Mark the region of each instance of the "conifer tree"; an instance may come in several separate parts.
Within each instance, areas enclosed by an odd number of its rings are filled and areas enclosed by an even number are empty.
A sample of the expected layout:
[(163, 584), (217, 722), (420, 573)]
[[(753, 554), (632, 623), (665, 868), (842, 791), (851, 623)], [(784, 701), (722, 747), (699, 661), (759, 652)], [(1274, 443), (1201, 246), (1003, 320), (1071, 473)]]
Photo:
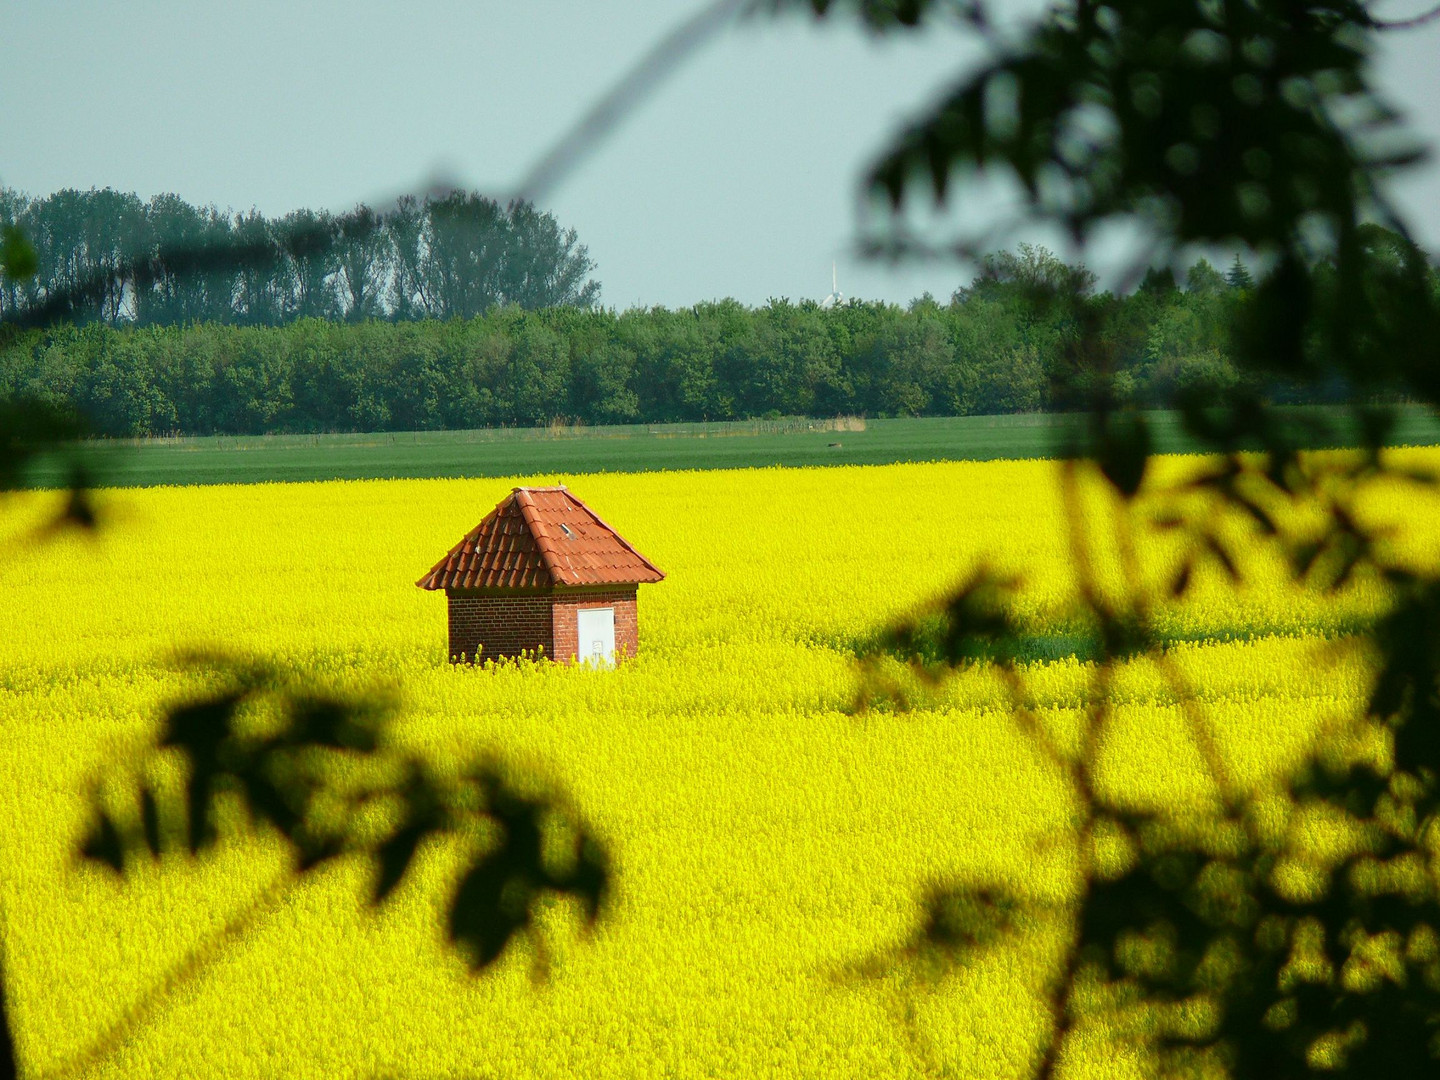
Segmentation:
[(1226, 282), (1230, 288), (1243, 291), (1250, 291), (1253, 287), (1254, 283), (1250, 272), (1237, 253), (1231, 266), (1225, 276)]

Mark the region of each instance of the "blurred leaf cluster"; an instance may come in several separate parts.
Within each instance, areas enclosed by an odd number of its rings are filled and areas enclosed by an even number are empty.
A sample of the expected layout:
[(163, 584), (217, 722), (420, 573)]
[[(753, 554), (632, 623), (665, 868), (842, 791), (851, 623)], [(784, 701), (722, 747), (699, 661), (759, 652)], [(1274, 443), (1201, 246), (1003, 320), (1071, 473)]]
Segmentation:
[[(465, 863), (447, 909), (447, 936), (477, 971), (495, 963), (513, 938), (533, 928), (538, 904), (547, 893), (573, 896), (591, 924), (599, 916), (607, 895), (609, 876), (604, 850), (558, 793), (531, 791), (499, 762), (480, 758), (447, 773), (389, 741), (382, 704), (373, 698), (354, 700), (319, 691), (262, 663), (243, 664), (218, 658), (195, 658), (210, 670), (205, 693), (170, 707), (153, 756), (96, 791), (94, 824), (83, 845), (83, 855), (122, 874), (136, 859), (191, 858), (215, 847), (222, 837), (264, 830), (280, 838), (291, 853), (295, 878), (340, 858), (367, 858), (375, 864), (372, 903), (381, 904), (404, 882), (422, 845), (445, 841), (462, 851)], [(184, 790), (154, 780), (155, 764), (166, 757), (179, 759)]]
[[(1062, 226), (1080, 245), (1112, 221), (1142, 222), (1151, 244), (1134, 273), (1159, 281), (1179, 253), (1196, 245), (1242, 245), (1260, 268), (1237, 312), (1235, 361), (1246, 377), (1221, 398), (1178, 400), (1188, 430), (1215, 455), (1211, 467), (1169, 488), (1154, 474), (1148, 424), (1114, 392), (1115, 356), (1081, 281), (1040, 281), (1030, 297), (1037, 308), (1071, 313), (1062, 391), (1091, 412), (1086, 437), (1060, 449), (1080, 619), (1097, 628), (1099, 647), (1079, 750), (1058, 747), (1026, 708), (1025, 667), (1014, 654), (1018, 630), (1001, 579), (982, 573), (874, 644), (875, 651), (906, 660), (932, 680), (958, 667), (987, 663), (1011, 686), (1016, 720), (1063, 777), (1080, 809), (1073, 837), (1084, 883), (1067, 910), (1069, 939), (1046, 992), (1052, 1023), (1032, 1073), (1054, 1076), (1077, 1035), (1099, 1024), (1133, 1032), (1165, 1075), (1427, 1075), (1440, 1056), (1440, 579), (1402, 563), (1357, 508), (1357, 491), (1375, 478), (1434, 483), (1390, 466), (1383, 450), (1394, 420), (1387, 393), (1440, 405), (1440, 300), (1430, 268), (1383, 192), (1383, 178), (1423, 157), (1374, 87), (1368, 61), (1380, 25), (1363, 3), (1163, 0), (1061, 3), (1021, 31), (999, 30), (980, 6), (936, 3), (796, 3), (823, 17), (843, 10), (881, 32), (948, 12), (966, 17), (988, 47), (987, 59), (891, 143), (872, 168), (870, 183), (898, 209), (921, 187), (942, 203), (963, 181), (985, 171), (1016, 182), (1031, 219)], [(1331, 591), (1364, 574), (1388, 581), (1393, 605), (1369, 633), (1378, 673), (1365, 717), (1337, 718), (1340, 735), (1317, 744), (1307, 768), (1272, 790), (1238, 786), (1197, 693), (1169, 658), (1155, 626), (1158, 607), (1188, 593), (1205, 562), (1239, 585), (1246, 560), (1220, 522), (1229, 515), (1251, 523), (1252, 543), (1280, 553), (1296, 582)], [(1170, 680), (1214, 787), (1209, 806), (1142, 810), (1118, 803), (1097, 781), (1115, 671), (1140, 656)], [(967, 883), (937, 890), (909, 951), (944, 947), (957, 963), (1043, 916), (1053, 903)], [(1312, 435), (1276, 413), (1260, 388), (1274, 375), (1312, 385), (1343, 385), (1362, 445), (1353, 455), (1322, 459), (1301, 454)], [(1144, 525), (1171, 531), (1187, 554), (1160, 590), (1135, 555), (1134, 532)], [(1302, 843), (1307, 823), (1322, 819), (1349, 839), (1323, 855)], [(1096, 568), (1100, 546), (1120, 554), (1121, 587)], [(1389, 749), (1367, 756), (1354, 750), (1367, 736)], [(917, 246), (898, 223), (896, 247)]]

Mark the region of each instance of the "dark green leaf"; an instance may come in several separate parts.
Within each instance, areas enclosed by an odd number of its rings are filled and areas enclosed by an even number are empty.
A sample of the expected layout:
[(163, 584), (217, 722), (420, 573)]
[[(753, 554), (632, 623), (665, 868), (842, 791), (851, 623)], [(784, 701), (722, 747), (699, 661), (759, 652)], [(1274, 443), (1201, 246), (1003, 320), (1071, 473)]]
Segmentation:
[(1147, 421), (1140, 414), (1112, 414), (1106, 420), (1097, 448), (1097, 462), (1103, 474), (1126, 499), (1133, 498), (1141, 486), (1152, 449), (1152, 438)]
[(101, 811), (95, 825), (82, 844), (81, 851), (84, 858), (103, 863), (119, 873), (124, 871), (124, 845), (119, 831), (109, 815)]
[(38, 269), (38, 260), (35, 250), (18, 227), (13, 225), (6, 225), (0, 231), (0, 276), (14, 280), (26, 279), (34, 276)]
[(162, 852), (162, 841), (158, 808), (154, 794), (149, 788), (143, 788), (141, 794), (141, 811), (142, 829), (145, 841), (151, 853), (158, 857)]
[(609, 867), (609, 861), (603, 848), (591, 837), (582, 835), (579, 846), (578, 861), (573, 872), (558, 880), (552, 879), (554, 886), (579, 899), (589, 921), (594, 922), (599, 916), (609, 894), (611, 873)]
[(1017, 901), (1009, 894), (990, 888), (961, 887), (939, 889), (932, 893), (926, 905), (926, 918), (922, 933), (925, 940), (947, 950), (966, 952), (992, 944), (1013, 927), (1019, 908)]
[(400, 883), (412, 862), (420, 843), (431, 831), (422, 825), (412, 824), (401, 828), (377, 848), (379, 867), (372, 902), (377, 904), (385, 900)]
[(372, 753), (376, 748), (376, 734), (373, 728), (362, 723), (360, 714), (352, 703), (332, 698), (304, 696), (294, 701), (292, 708), (292, 726), (289, 738), (295, 742)]
[(528, 926), (530, 921), (531, 884), (524, 878), (514, 875), (506, 858), (492, 856), (480, 860), (463, 878), (451, 906), (448, 921), (448, 935), (450, 940), (468, 951), (472, 968), (479, 970), (489, 966), (498, 959), (513, 936)]

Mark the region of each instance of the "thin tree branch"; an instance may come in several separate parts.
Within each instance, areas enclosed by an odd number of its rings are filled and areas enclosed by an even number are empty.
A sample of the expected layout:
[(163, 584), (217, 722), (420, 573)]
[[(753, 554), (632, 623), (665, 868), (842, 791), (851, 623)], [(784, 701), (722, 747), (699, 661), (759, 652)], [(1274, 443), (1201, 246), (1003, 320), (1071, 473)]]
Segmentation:
[[(1190, 727), (1192, 738), (1225, 807), (1232, 810), (1238, 804), (1238, 795), (1217, 738), (1205, 710), (1197, 704), (1197, 695), (1166, 649), (1160, 647), (1149, 654), (1169, 685), (1178, 707)], [(1131, 526), (1131, 504), (1127, 502), (1115, 510), (1115, 523), (1122, 568), (1128, 593), (1137, 600), (1141, 617), (1147, 625), (1151, 624), (1149, 599)]]
[(557, 184), (672, 71), (728, 24), (744, 5), (743, 0), (713, 0), (662, 38), (634, 64), (532, 168), (519, 185), (515, 198), (535, 203)]

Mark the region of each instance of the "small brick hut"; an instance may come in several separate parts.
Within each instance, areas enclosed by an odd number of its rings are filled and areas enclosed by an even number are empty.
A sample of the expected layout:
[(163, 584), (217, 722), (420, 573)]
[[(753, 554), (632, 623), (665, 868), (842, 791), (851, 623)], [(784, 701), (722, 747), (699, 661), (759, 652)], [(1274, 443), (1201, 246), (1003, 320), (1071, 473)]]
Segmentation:
[(456, 663), (533, 654), (569, 662), (582, 660), (608, 664), (634, 655), (638, 649), (637, 598), (638, 584), (662, 581), (665, 575), (563, 486), (542, 488), (517, 487), (416, 584), (423, 590), (444, 590), (448, 599), (450, 661)]

